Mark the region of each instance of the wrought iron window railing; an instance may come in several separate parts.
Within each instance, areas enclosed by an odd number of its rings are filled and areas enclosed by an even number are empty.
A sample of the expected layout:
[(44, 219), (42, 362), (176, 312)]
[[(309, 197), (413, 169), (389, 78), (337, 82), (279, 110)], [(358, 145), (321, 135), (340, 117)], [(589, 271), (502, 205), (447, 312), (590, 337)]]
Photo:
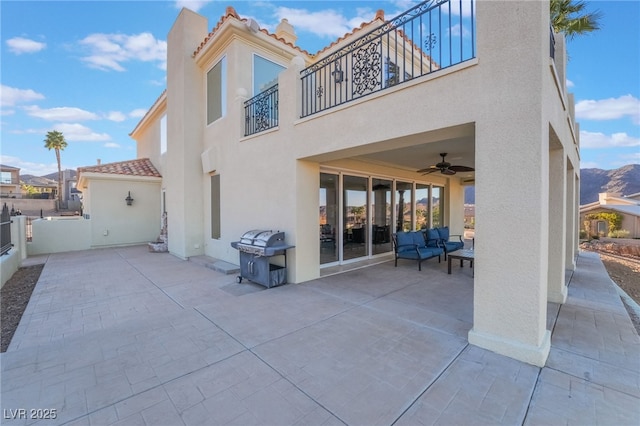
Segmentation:
[(247, 136), (261, 132), (277, 126), (279, 117), (278, 108), (278, 86), (277, 83), (249, 100), (245, 101), (245, 130), (244, 135)]
[(11, 218), (9, 210), (5, 202), (0, 215), (0, 255), (4, 255), (10, 250), (12, 246), (11, 239)]
[(301, 72), (302, 96), (302, 117), (314, 114), (463, 62), (475, 58), (475, 0), (427, 0), (389, 21), (382, 23), (376, 28), (314, 64)]

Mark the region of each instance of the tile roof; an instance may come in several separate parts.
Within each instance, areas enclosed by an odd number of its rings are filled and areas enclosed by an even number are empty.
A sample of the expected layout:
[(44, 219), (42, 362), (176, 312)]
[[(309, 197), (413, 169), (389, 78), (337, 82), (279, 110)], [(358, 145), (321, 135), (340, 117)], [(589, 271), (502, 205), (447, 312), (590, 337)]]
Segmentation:
[[(376, 14), (373, 20), (369, 22), (363, 22), (359, 27), (354, 29), (330, 44), (330, 45), (313, 54), (291, 43), (286, 41), (282, 38), (262, 28), (259, 31), (311, 57), (315, 57), (324, 52), (360, 31), (361, 31), (377, 20), (384, 22), (384, 10), (377, 10)], [(227, 19), (231, 17), (235, 18), (243, 22), (248, 22), (247, 18), (241, 18), (234, 8), (232, 6), (228, 6), (225, 12), (216, 25), (200, 44), (193, 53), (194, 57), (206, 46), (208, 42)]]
[[(236, 11), (233, 6), (227, 6), (225, 13), (220, 19), (210, 33), (204, 39), (193, 53), (193, 57), (197, 56), (198, 53), (206, 46), (208, 42), (222, 25), (226, 20), (232, 17), (242, 22), (246, 23), (248, 19), (240, 17)], [(259, 31), (307, 55), (312, 56), (309, 52), (291, 43), (284, 40), (284, 39), (273, 34), (262, 28)]]
[(155, 177), (162, 177), (161, 175), (148, 158), (141, 158), (143, 159), (138, 159), (92, 166), (78, 168), (78, 174), (91, 172), (91, 173), (114, 174), (121, 175)]

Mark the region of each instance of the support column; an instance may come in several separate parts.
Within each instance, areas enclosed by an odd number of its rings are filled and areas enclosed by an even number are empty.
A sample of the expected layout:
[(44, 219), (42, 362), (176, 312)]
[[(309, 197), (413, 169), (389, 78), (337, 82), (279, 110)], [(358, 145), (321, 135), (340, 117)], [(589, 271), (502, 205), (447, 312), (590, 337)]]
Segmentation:
[(565, 244), (565, 268), (573, 271), (576, 267), (576, 260), (577, 248), (579, 241), (578, 204), (579, 204), (576, 191), (577, 183), (573, 166), (567, 162), (566, 181), (566, 224), (565, 228), (567, 234)]
[[(566, 157), (562, 148), (549, 151), (549, 220), (548, 265), (547, 281), (548, 301), (562, 304), (567, 300), (567, 290), (565, 282), (566, 233), (564, 228), (567, 220), (566, 209)], [(556, 137), (552, 132), (549, 139)]]
[[(546, 328), (547, 306), (547, 278), (549, 230), (549, 123), (542, 118), (542, 96), (532, 96), (534, 91), (520, 89), (542, 87), (544, 73), (548, 73), (548, 34), (549, 2), (492, 2), (477, 2), (477, 19), (484, 24), (477, 29), (477, 52), (483, 63), (478, 69), (478, 98), (483, 98), (483, 108), (478, 112), (475, 130), (476, 202), (474, 306), (474, 325), (468, 336), (471, 344), (538, 366), (544, 366), (550, 350), (550, 333)], [(487, 84), (496, 90), (486, 91)], [(511, 60), (516, 54), (521, 60)]]

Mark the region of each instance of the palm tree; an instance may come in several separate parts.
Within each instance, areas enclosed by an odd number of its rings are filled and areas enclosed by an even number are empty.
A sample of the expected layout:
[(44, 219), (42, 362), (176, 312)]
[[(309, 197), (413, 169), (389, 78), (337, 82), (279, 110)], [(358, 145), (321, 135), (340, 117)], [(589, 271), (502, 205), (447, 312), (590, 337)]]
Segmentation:
[(597, 10), (588, 14), (585, 10), (586, 5), (584, 1), (580, 0), (550, 0), (551, 24), (555, 32), (564, 34), (570, 41), (576, 35), (581, 35), (601, 29), (598, 21), (602, 18), (602, 13)]
[(48, 131), (45, 141), (45, 147), (49, 150), (54, 149), (56, 155), (58, 170), (58, 209), (60, 209), (62, 205), (62, 173), (61, 166), (60, 151), (65, 149), (67, 146), (67, 142), (66, 142), (62, 133), (58, 131)]

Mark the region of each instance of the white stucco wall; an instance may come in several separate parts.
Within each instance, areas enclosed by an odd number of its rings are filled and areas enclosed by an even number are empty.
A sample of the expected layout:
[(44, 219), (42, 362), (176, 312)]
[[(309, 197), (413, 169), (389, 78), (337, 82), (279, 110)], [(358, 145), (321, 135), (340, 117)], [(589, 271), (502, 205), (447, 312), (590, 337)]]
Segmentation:
[[(106, 176), (102, 178), (96, 177), (88, 179), (88, 186), (86, 192), (90, 195), (84, 199), (85, 205), (85, 214), (89, 215), (91, 225), (90, 240), (91, 247), (98, 247), (118, 245), (141, 244), (156, 240), (159, 234), (161, 226), (160, 220), (161, 210), (160, 200), (161, 196), (161, 178), (121, 177), (112, 177)], [(125, 199), (129, 192), (134, 200), (131, 206), (126, 205)]]
[(72, 217), (52, 217), (41, 219), (35, 219), (32, 223), (32, 242), (27, 243), (27, 251), (29, 256), (53, 253), (72, 251), (85, 250), (91, 248), (91, 241), (90, 237), (91, 229), (91, 221), (78, 216)]

